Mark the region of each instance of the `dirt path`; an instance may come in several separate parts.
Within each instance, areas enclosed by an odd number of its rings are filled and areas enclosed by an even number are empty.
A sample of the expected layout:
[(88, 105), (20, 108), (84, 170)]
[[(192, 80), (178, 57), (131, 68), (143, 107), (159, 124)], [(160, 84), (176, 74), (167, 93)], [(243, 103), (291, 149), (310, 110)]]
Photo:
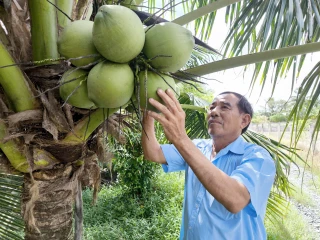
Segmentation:
[(318, 237), (317, 239), (320, 239), (320, 188), (317, 189), (313, 183), (313, 180), (317, 180), (317, 177), (312, 175), (309, 171), (305, 171), (303, 175), (303, 169), (300, 168), (300, 175), (298, 169), (295, 165), (291, 165), (291, 171), (289, 177), (289, 181), (295, 185), (301, 191), (301, 184), (303, 180), (303, 184), (302, 186), (303, 192), (306, 196), (311, 198), (313, 204), (310, 206), (306, 206), (295, 201), (291, 199), (291, 202), (295, 205), (299, 212), (305, 219), (309, 224), (310, 228), (314, 230)]

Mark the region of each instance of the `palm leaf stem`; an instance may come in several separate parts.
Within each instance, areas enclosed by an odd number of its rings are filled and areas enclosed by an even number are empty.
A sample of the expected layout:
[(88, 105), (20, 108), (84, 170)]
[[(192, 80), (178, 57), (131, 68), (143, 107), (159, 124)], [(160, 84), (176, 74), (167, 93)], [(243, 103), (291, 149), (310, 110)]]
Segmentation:
[(10, 102), (13, 106), (13, 110), (18, 112), (27, 110), (36, 109), (37, 105), (36, 99), (33, 97), (32, 92), (27, 84), (23, 73), (18, 66), (14, 66), (5, 68), (1, 68), (1, 67), (16, 64), (8, 51), (0, 40), (0, 84), (3, 88)]
[(280, 59), (293, 56), (320, 51), (320, 42), (315, 43), (311, 43), (295, 46), (266, 51), (257, 53), (249, 54), (237, 57), (234, 57), (206, 64), (185, 70), (187, 73), (199, 76), (201, 76), (212, 73), (241, 66), (244, 66), (250, 64), (262, 62), (276, 59)]
[[(85, 142), (95, 129), (101, 124), (110, 116), (119, 110), (119, 108), (111, 108), (109, 109), (102, 108), (95, 110), (95, 111), (84, 118), (77, 124), (72, 132), (68, 133), (66, 137), (62, 140), (62, 142), (77, 143)], [(125, 108), (127, 106), (125, 105), (121, 107)]]
[(7, 129), (5, 124), (4, 121), (0, 121), (0, 147), (10, 162), (13, 167), (17, 170), (21, 172), (27, 173), (29, 169), (29, 165), (26, 157), (21, 150), (21, 148), (18, 143), (15, 139), (7, 141), (8, 142), (3, 142), (4, 137), (7, 136)]
[(219, 0), (221, 1), (216, 1), (199, 8), (184, 15), (180, 17), (173, 20), (172, 22), (176, 23), (180, 25), (184, 25), (205, 15), (210, 13), (214, 11), (230, 5), (242, 1), (240, 0)]
[(45, 59), (55, 59), (59, 57), (57, 46), (58, 31), (56, 22), (57, 20), (56, 8), (51, 4), (45, 0), (28, 0), (31, 19), (32, 48), (33, 58), (34, 61), (39, 61)]
[(56, 0), (56, 6), (62, 11), (61, 13), (58, 9), (57, 12), (58, 23), (60, 27), (64, 27), (72, 21), (62, 13), (64, 13), (68, 16), (71, 17), (73, 8), (74, 0)]

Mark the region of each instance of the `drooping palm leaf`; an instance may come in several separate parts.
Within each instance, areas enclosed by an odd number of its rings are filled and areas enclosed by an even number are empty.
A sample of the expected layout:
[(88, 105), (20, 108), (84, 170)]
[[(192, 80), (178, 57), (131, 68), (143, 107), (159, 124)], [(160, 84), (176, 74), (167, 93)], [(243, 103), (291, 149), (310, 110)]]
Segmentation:
[(274, 224), (276, 224), (277, 221), (281, 221), (283, 217), (284, 216), (285, 216), (287, 208), (289, 203), (285, 197), (275, 189), (272, 189), (269, 196), (267, 206), (266, 213), (266, 217)]
[[(316, 120), (314, 128), (312, 134), (310, 146), (313, 146), (316, 142), (318, 138), (318, 134), (320, 129), (320, 114), (319, 110), (317, 112), (311, 111), (315, 109), (319, 109), (318, 104), (320, 99), (320, 62), (318, 62), (306, 77), (305, 77), (300, 86), (296, 97), (295, 99), (295, 103), (288, 117), (287, 127), (291, 120), (292, 122), (292, 133), (294, 146), (296, 146), (303, 132), (307, 125), (307, 123), (311, 118)], [(305, 100), (310, 99), (310, 102)]]
[[(250, 53), (259, 52), (267, 50), (299, 45), (304, 43), (317, 42), (319, 39), (319, 26), (320, 22), (319, 13), (320, 4), (314, 0), (296, 0), (292, 1), (284, 0), (272, 0), (268, 1), (242, 1), (241, 6), (237, 11), (236, 15), (229, 16), (228, 20), (233, 23), (225, 42), (225, 55), (232, 56), (238, 56), (248, 49)], [(256, 83), (260, 76), (259, 82), (263, 84), (270, 72), (273, 73), (273, 92), (279, 76), (283, 77), (291, 68), (293, 71), (293, 78), (298, 77), (305, 58), (303, 54), (299, 59), (296, 56), (271, 62), (261, 63), (256, 64), (251, 87)], [(293, 89), (293, 81), (292, 83), (292, 91)], [(232, 8), (232, 5), (227, 8)]]
[(18, 176), (0, 173), (0, 239), (17, 240), (24, 239), (21, 235), (23, 233), (24, 227), (23, 221), (21, 215), (20, 199), (22, 187), (23, 180), (22, 176)]

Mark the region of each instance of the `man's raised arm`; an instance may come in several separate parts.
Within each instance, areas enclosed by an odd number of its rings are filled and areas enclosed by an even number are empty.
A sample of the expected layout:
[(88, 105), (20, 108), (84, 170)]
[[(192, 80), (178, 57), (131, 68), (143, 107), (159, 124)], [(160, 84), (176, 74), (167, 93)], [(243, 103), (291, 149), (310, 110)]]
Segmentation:
[(155, 134), (154, 125), (154, 119), (148, 115), (147, 111), (143, 117), (143, 127), (141, 140), (142, 144), (142, 147), (144, 154), (145, 159), (155, 162), (163, 164), (166, 164), (166, 161), (162, 151), (159, 143), (156, 138)]

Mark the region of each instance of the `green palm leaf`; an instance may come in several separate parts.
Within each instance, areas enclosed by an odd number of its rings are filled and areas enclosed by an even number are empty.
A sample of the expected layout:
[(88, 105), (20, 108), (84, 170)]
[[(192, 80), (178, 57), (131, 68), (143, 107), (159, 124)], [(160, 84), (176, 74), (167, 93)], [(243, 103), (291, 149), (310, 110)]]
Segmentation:
[(24, 228), (24, 224), (21, 215), (21, 200), (20, 202), (23, 177), (21, 176), (12, 175), (0, 173), (0, 238), (2, 239), (15, 240), (19, 240), (24, 238), (19, 234), (23, 233)]
[[(197, 138), (209, 138), (209, 135), (207, 131), (206, 116), (206, 112), (205, 108), (209, 105), (209, 103), (197, 97), (190, 93), (185, 93), (180, 95), (179, 100), (179, 101), (182, 105), (182, 106), (185, 110), (186, 116), (185, 125), (188, 136), (192, 139)], [(195, 110), (194, 106), (201, 107)]]
[(320, 114), (319, 110), (315, 112), (314, 109), (319, 109), (320, 91), (320, 62), (318, 62), (311, 71), (305, 78), (302, 82), (299, 88), (297, 95), (294, 99), (295, 103), (289, 115), (287, 125), (287, 127), (291, 120), (293, 124), (292, 129), (292, 138), (294, 146), (296, 146), (302, 134), (304, 129), (306, 128), (307, 124), (310, 119), (315, 119), (315, 125), (312, 134), (310, 146), (313, 146), (316, 142), (318, 138), (318, 134), (320, 129)]

